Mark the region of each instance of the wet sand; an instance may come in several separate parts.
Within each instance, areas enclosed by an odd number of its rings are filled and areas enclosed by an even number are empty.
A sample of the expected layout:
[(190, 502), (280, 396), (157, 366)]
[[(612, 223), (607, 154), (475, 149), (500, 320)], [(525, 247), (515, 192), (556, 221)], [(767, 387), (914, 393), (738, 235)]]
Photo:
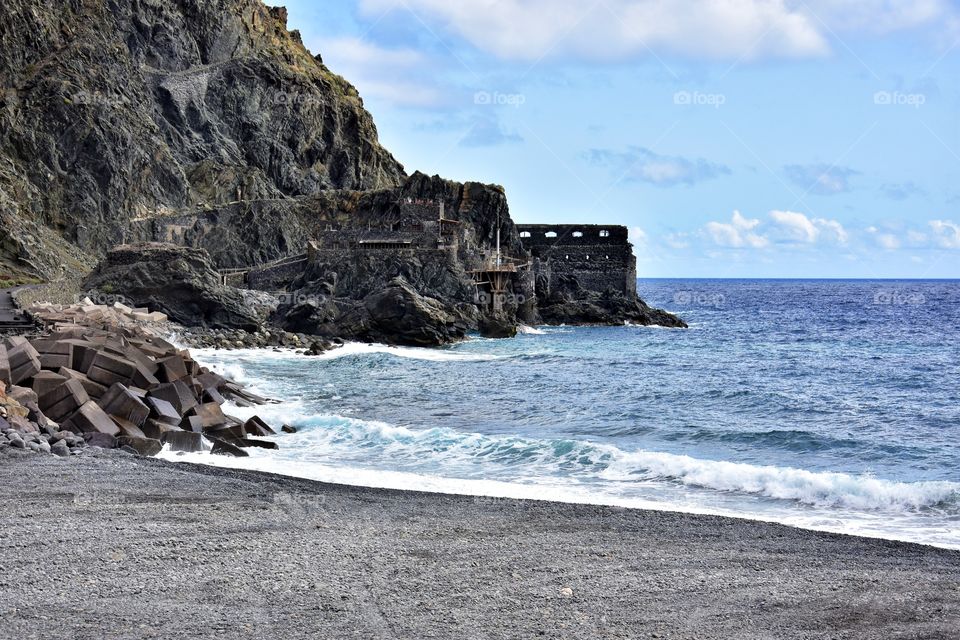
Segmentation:
[(451, 496), (331, 485), (261, 473), (185, 465), (118, 454), (81, 455), (68, 459), (17, 452), (0, 454), (0, 638), (333, 638), (960, 638), (960, 553), (912, 544), (858, 538), (728, 518), (577, 505)]

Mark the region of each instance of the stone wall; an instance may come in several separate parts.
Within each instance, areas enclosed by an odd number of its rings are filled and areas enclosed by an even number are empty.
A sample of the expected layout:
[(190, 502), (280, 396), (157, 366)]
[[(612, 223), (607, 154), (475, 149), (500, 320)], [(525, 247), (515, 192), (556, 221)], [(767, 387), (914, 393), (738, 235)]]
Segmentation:
[(574, 276), (583, 288), (601, 292), (611, 288), (631, 298), (636, 297), (636, 259), (629, 241), (627, 227), (615, 225), (517, 225), (522, 245), (531, 254), (536, 275), (548, 288), (547, 294), (555, 290), (564, 277)]

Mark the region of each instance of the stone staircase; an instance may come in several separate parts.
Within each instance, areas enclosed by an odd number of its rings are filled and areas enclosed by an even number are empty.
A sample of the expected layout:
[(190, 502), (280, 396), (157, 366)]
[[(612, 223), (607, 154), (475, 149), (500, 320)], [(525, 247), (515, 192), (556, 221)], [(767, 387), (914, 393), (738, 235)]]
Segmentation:
[(16, 289), (8, 289), (4, 290), (0, 290), (0, 333), (6, 333), (30, 331), (36, 328), (36, 327), (30, 314), (20, 309), (13, 298), (13, 294)]

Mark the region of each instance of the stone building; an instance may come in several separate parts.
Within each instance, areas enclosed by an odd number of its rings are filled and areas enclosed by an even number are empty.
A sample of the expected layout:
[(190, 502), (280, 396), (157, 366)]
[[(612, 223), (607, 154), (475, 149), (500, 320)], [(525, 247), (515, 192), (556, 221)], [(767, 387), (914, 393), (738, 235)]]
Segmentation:
[(540, 292), (548, 295), (573, 276), (582, 288), (601, 292), (612, 289), (632, 299), (636, 299), (636, 261), (626, 227), (615, 225), (563, 225), (529, 224), (517, 226), (523, 248), (531, 254), (534, 271), (539, 287), (546, 286), (547, 290)]

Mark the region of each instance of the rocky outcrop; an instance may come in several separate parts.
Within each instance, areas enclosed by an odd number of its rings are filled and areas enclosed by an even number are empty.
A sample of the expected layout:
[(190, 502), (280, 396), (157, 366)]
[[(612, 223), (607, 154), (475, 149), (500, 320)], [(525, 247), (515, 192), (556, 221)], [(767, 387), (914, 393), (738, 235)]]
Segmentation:
[(627, 323), (648, 326), (660, 326), (670, 328), (686, 328), (687, 324), (681, 318), (664, 310), (653, 308), (638, 298), (631, 299), (625, 296), (621, 292), (610, 290), (599, 292), (577, 288), (554, 294), (541, 302), (539, 309), (544, 323), (554, 325), (594, 325), (615, 326)]
[(208, 254), (204, 250), (157, 243), (136, 244), (114, 248), (83, 284), (87, 290), (121, 298), (129, 306), (146, 307), (153, 311), (163, 312), (173, 320), (183, 325), (216, 328), (239, 328), (255, 332), (266, 318), (246, 293), (222, 284), (219, 274), (212, 268)]
[(468, 328), (463, 312), (437, 299), (421, 295), (403, 277), (396, 277), (380, 289), (373, 292), (360, 301), (340, 298), (312, 298), (280, 313), (286, 329), (316, 335), (363, 341), (414, 346), (438, 346), (462, 340)]
[(377, 189), (399, 185), (406, 176), (402, 167), (378, 142), (376, 129), (356, 90), (304, 47), (297, 32), (287, 31), (285, 9), (269, 9), (259, 0), (179, 0), (175, 2), (143, 2), (136, 0), (68, 0), (52, 3), (35, 0), (10, 0), (0, 3), (0, 222), (7, 237), (0, 246), (0, 264), (52, 278), (64, 262), (56, 256), (77, 258), (75, 247), (96, 256), (122, 241), (131, 222), (239, 200), (281, 199), (318, 193), (328, 189)]

